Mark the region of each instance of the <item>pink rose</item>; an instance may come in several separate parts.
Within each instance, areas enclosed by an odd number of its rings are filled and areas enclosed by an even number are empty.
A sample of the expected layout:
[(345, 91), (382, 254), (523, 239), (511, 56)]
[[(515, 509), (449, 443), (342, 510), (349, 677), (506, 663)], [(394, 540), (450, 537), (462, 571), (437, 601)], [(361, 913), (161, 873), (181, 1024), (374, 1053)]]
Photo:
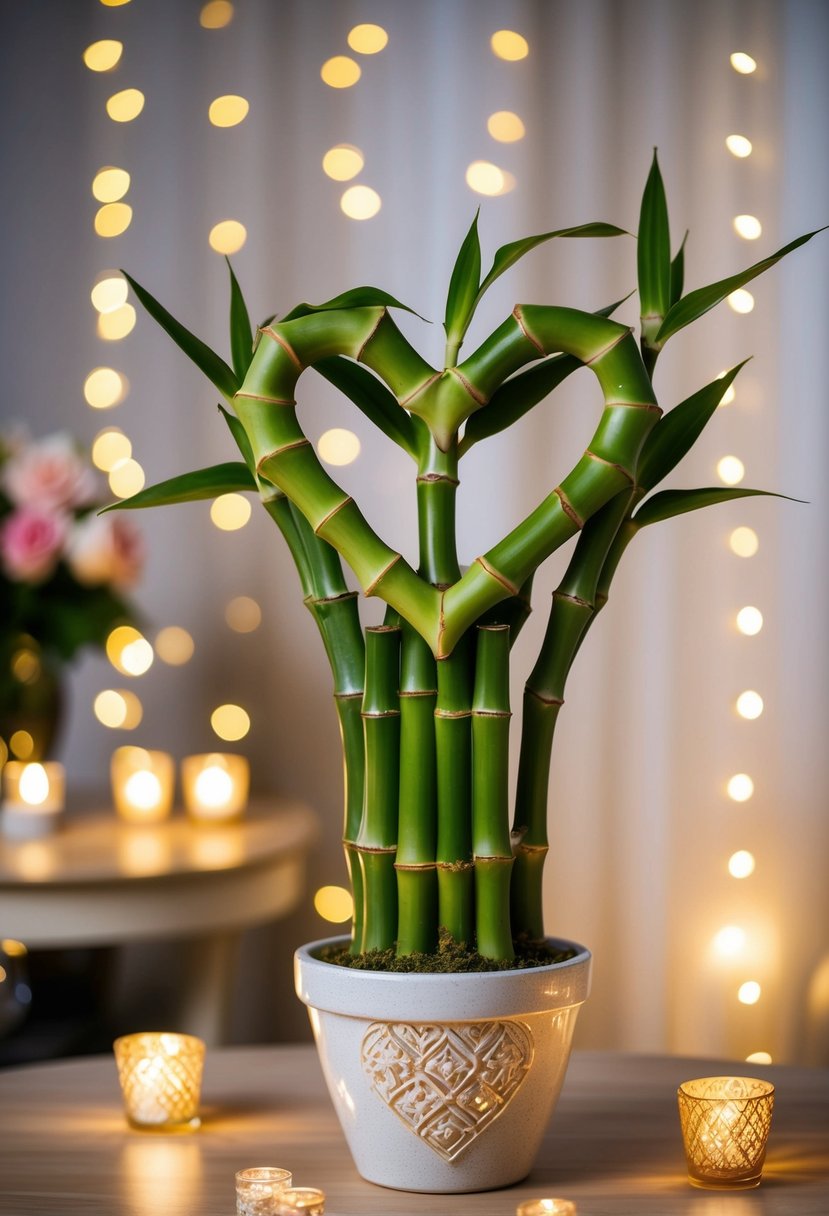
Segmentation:
[(19, 448), (8, 460), (2, 474), (3, 486), (11, 501), (19, 506), (37, 506), (44, 509), (73, 508), (93, 503), (95, 495), (95, 480), (93, 471), (85, 461), (68, 435), (58, 433)]
[(143, 538), (135, 526), (123, 516), (110, 514), (100, 515), (91, 514), (77, 522), (71, 533), (67, 549), (67, 561), (73, 574), (80, 583), (91, 586), (107, 583), (119, 589), (127, 589), (138, 580), (144, 561)]
[(0, 531), (0, 554), (7, 575), (14, 580), (31, 583), (41, 583), (52, 574), (59, 558), (68, 530), (68, 522), (63, 515), (36, 507), (22, 507), (7, 517)]

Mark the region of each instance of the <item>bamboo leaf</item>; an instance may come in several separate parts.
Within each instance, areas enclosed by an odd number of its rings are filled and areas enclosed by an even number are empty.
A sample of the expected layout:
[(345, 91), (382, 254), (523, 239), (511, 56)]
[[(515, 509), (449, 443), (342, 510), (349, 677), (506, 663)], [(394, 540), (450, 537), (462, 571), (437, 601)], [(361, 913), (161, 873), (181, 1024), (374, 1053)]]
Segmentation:
[(622, 235), (629, 235), (625, 230), (604, 222), (591, 222), (585, 224), (553, 231), (512, 242), (499, 248), (495, 254), (492, 266), (481, 284), (475, 303), (477, 303), (491, 284), (522, 257), (539, 245), (557, 237), (569, 238), (610, 237)]
[(230, 262), (226, 257), (227, 264), (230, 275), (231, 294), (230, 311), (230, 340), (233, 369), (240, 383), (243, 381), (253, 356), (253, 338), (250, 321), (244, 298)]
[(468, 232), (462, 244), (453, 268), (447, 295), (444, 325), (448, 343), (459, 346), (471, 320), (479, 294), (481, 265), (481, 250), (477, 226), (480, 209), (478, 209)]
[(213, 498), (231, 492), (257, 491), (257, 485), (254, 477), (246, 465), (240, 462), (231, 462), (183, 474), (146, 488), (130, 497), (105, 507), (101, 513), (113, 510), (138, 509), (183, 503)]
[[(507, 380), (496, 390), (485, 408), (477, 411), (468, 419), (463, 437), (459, 446), (459, 457), (463, 456), (475, 443), (505, 430), (547, 396), (569, 375), (583, 365), (572, 356), (560, 354), (552, 356)], [(596, 316), (610, 317), (628, 297), (596, 311)]]
[(234, 372), (214, 351), (177, 321), (157, 300), (126, 273), (121, 271), (143, 307), (227, 399), (231, 399), (239, 387), (239, 382)]
[(682, 402), (662, 417), (647, 438), (637, 467), (637, 485), (644, 490), (650, 490), (667, 476), (691, 448), (716, 410), (726, 391), (748, 359), (739, 364)]
[(322, 304), (314, 305), (307, 303), (300, 303), (284, 317), (279, 320), (281, 324), (316, 312), (369, 307), (401, 308), (424, 320), (422, 316), (384, 291), (370, 286), (362, 286), (343, 293)]
[(773, 266), (784, 257), (807, 242), (825, 228), (821, 228), (796, 239), (773, 254), (739, 273), (710, 285), (691, 292), (671, 307), (660, 327), (655, 340), (661, 346), (674, 334), (703, 315), (733, 292)]
[(223, 406), (219, 405), (219, 409), (242, 455), (249, 470), (255, 475), (256, 460), (249, 439), (242, 423), (238, 417), (226, 410)]
[(670, 301), (671, 307), (681, 299), (684, 282), (684, 249), (689, 234), (687, 229), (677, 253), (671, 263), (670, 280)]
[(380, 430), (412, 456), (416, 457), (416, 438), (412, 420), (393, 395), (380, 380), (365, 368), (341, 356), (336, 356), (319, 360), (313, 368), (348, 397)]
[(671, 298), (671, 268), (669, 225), (664, 187), (658, 164), (657, 154), (655, 149), (652, 164), (643, 195), (639, 220), (637, 254), (638, 282), (644, 341), (649, 345), (656, 330), (670, 308)]
[(786, 499), (795, 502), (803, 501), (779, 493), (739, 487), (709, 487), (697, 489), (661, 491), (645, 501), (633, 517), (633, 522), (638, 528), (709, 506), (751, 496), (767, 496)]

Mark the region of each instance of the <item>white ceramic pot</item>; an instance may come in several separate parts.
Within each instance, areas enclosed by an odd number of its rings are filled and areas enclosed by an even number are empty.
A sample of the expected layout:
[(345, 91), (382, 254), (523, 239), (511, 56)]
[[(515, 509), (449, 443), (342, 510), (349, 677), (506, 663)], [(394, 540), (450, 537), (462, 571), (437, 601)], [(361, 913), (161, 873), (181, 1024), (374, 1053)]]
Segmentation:
[(295, 991), (308, 1008), (325, 1078), (358, 1171), (369, 1181), (395, 1189), (443, 1193), (488, 1190), (516, 1183), (529, 1173), (564, 1079), (577, 1012), (589, 993), (591, 954), (575, 943), (550, 938), (551, 947), (576, 950), (574, 958), (545, 967), (484, 973), (428, 975), (373, 972), (335, 966), (318, 958), (322, 948), (342, 938), (302, 946), (295, 954)]

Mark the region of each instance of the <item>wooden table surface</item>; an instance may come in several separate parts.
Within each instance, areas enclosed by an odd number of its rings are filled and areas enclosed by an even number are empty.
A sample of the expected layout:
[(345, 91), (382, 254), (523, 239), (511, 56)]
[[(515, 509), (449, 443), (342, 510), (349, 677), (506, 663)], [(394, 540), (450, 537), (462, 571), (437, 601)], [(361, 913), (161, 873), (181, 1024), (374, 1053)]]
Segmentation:
[[(526, 1182), (505, 1191), (453, 1196), (418, 1195), (388, 1190), (363, 1182), (354, 1169), (328, 1098), (312, 1047), (225, 1048), (208, 1053), (203, 1092), (203, 1124), (200, 1132), (171, 1136), (133, 1131), (124, 1124), (113, 1059), (96, 1057), (0, 1072), (0, 1214), (11, 1216), (234, 1216), (234, 1171), (257, 1164), (291, 1167), (296, 1184), (322, 1187), (330, 1216), (512, 1216), (519, 1202), (529, 1197), (561, 1196), (576, 1202), (578, 1216), (826, 1216), (829, 1211), (829, 1070), (716, 1063), (672, 1057), (648, 1057), (595, 1052), (574, 1054), (559, 1105), (533, 1173)], [(726, 1194), (693, 1189), (687, 1184), (674, 1091), (683, 1079), (725, 1073), (766, 1076), (778, 1089), (764, 1180), (757, 1190)]]

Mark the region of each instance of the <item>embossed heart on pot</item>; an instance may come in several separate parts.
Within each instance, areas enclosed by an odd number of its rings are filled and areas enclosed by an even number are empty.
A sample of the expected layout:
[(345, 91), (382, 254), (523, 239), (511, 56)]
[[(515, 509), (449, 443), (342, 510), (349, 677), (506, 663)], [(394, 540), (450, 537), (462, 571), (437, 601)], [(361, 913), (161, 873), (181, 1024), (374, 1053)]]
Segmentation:
[[(300, 308), (283, 321), (263, 327), (251, 366), (232, 402), (249, 440), (263, 499), (283, 491), (308, 520), (316, 536), (328, 541), (350, 565), (366, 594), (380, 596), (418, 631), (438, 658), (449, 655), (462, 635), (487, 609), (518, 592), (535, 567), (612, 497), (633, 484), (639, 451), (660, 412), (630, 329), (598, 315), (544, 305), (520, 307), (461, 365), (437, 371), (419, 356), (393, 322), (386, 307), (352, 303), (351, 307)], [(605, 407), (588, 449), (572, 470), (526, 518), (460, 576), (454, 553), (421, 552), (419, 574), (372, 530), (355, 501), (327, 474), (297, 420), (294, 390), (302, 371), (314, 365), (361, 403), (362, 410), (415, 459), (423, 500), (453, 521), (458, 458), (475, 440), (459, 434), (462, 426), (480, 410), (488, 413), (483, 435), (498, 431), (498, 410), (508, 411), (512, 375), (530, 361), (546, 360), (554, 352), (563, 352), (564, 366), (553, 367), (546, 391), (578, 365), (590, 366), (603, 390)]]
[(518, 1021), (489, 1021), (481, 1023), (419, 1024), (374, 1022), (362, 1039), (361, 1063), (373, 1090), (402, 1122), (435, 1152), (450, 1161), (457, 1157), (505, 1110), (522, 1085), (533, 1060), (534, 1048), (531, 1030)]

